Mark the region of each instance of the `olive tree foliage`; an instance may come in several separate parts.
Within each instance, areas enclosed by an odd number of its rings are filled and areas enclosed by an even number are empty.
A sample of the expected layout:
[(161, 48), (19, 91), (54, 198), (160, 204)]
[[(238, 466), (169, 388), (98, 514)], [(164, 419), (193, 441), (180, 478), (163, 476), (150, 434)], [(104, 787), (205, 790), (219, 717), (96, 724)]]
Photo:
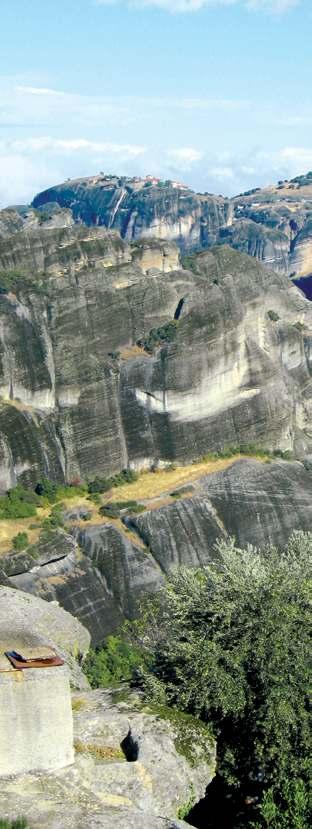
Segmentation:
[[(143, 680), (150, 692), (167, 704), (189, 712), (212, 724), (217, 738), (219, 772), (231, 786), (253, 788), (266, 793), (261, 826), (284, 827), (284, 823), (271, 820), (273, 812), (283, 809), (282, 799), (290, 781), (294, 781), (301, 819), (292, 825), (298, 829), (306, 828), (306, 787), (309, 777), (309, 724), (308, 701), (309, 669), (309, 636), (311, 629), (311, 572), (312, 534), (298, 533), (293, 534), (284, 552), (270, 547), (261, 552), (249, 546), (245, 551), (236, 547), (234, 541), (218, 543), (214, 562), (203, 569), (180, 569), (170, 575), (163, 589), (143, 606), (141, 618), (135, 633), (147, 655), (148, 671), (143, 672)], [(298, 792), (303, 785), (305, 795), (298, 801)]]

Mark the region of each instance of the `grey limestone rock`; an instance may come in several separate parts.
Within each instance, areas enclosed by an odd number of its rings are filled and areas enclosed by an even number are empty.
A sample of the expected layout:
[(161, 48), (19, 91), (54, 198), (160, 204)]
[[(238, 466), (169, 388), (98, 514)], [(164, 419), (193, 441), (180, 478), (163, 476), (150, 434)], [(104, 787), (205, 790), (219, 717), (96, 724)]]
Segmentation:
[(218, 539), (233, 537), (242, 548), (249, 544), (262, 548), (271, 543), (280, 547), (286, 544), (291, 533), (297, 530), (310, 531), (312, 516), (312, 474), (300, 463), (291, 463), (283, 461), (266, 462), (251, 460), (238, 460), (226, 469), (201, 479), (202, 489), (195, 497), (179, 500), (174, 504), (133, 517), (130, 522), (137, 530), (164, 571), (183, 564), (187, 566), (203, 566), (216, 556), (215, 543)]
[[(178, 811), (188, 800), (192, 791), (192, 798), (200, 799), (215, 773), (215, 745), (208, 732), (193, 720), (188, 732), (183, 731), (183, 741), (177, 725), (155, 713), (143, 710), (139, 699), (129, 696), (128, 700), (117, 702), (114, 697), (119, 695), (101, 690), (75, 696), (73, 704), (76, 755), (74, 765), (48, 776), (29, 774), (2, 783), (0, 795), (0, 814), (12, 816), (23, 814), (35, 829), (92, 829), (111, 829), (112, 825), (118, 829), (181, 829), (186, 825), (176, 817)], [(120, 748), (130, 731), (139, 745), (137, 760), (128, 763)], [(188, 739), (195, 758), (191, 764), (183, 752)]]
[(26, 645), (43, 644), (53, 646), (65, 660), (71, 672), (71, 680), (74, 687), (86, 687), (86, 681), (77, 662), (79, 654), (83, 657), (87, 653), (90, 643), (90, 634), (77, 618), (73, 617), (55, 602), (45, 602), (39, 597), (31, 595), (11, 587), (0, 586), (0, 622), (1, 638), (10, 641), (14, 630), (14, 636)]
[[(189, 263), (192, 270), (175, 267), (176, 249), (160, 242), (150, 248), (147, 270), (139, 265), (147, 251), (133, 252), (113, 231), (78, 227), (34, 232), (26, 249), (19, 237), (20, 253), (50, 270), (39, 290), (25, 282), (0, 295), (0, 485), (3, 491), (19, 482), (33, 483), (44, 475), (58, 481), (112, 474), (127, 466), (140, 469), (160, 462), (186, 461), (229, 445), (254, 443), (261, 447), (293, 450), (303, 457), (311, 445), (311, 305), (284, 275), (268, 271), (252, 258), (223, 247), (198, 254)], [(149, 342), (150, 330), (162, 330), (175, 317), (173, 336), (154, 342), (148, 352), (136, 343)], [(170, 270), (160, 267), (164, 258)], [(41, 243), (37, 253), (34, 239)], [(154, 257), (156, 268), (149, 267)]]
[(88, 225), (101, 225), (118, 230), (122, 237), (130, 241), (140, 238), (156, 237), (165, 240), (178, 242), (182, 250), (192, 249), (216, 242), (220, 227), (226, 227), (232, 221), (232, 207), (229, 199), (209, 194), (196, 194), (187, 187), (177, 187), (170, 181), (152, 184), (144, 180), (100, 175), (91, 177), (69, 181), (38, 194), (34, 199), (33, 206), (39, 208), (50, 202), (56, 202), (64, 208), (70, 208), (76, 221), (81, 221)]

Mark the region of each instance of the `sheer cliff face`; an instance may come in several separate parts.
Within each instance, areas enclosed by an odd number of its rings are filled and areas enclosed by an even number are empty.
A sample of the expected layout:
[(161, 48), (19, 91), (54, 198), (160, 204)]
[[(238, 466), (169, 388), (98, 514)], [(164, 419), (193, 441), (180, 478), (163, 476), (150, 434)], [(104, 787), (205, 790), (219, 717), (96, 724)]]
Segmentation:
[(312, 271), (312, 173), (289, 181), (281, 182), (276, 186), (255, 190), (237, 197), (233, 200), (234, 212), (233, 228), (223, 234), (224, 239), (235, 248), (255, 256), (268, 266), (280, 272), (300, 278), (310, 275)]
[[(148, 467), (156, 461), (189, 460), (210, 450), (240, 443), (254, 443), (270, 448), (294, 449), (301, 455), (311, 447), (311, 305), (286, 277), (266, 270), (253, 259), (225, 247), (197, 255), (189, 262), (193, 271), (181, 269), (175, 245), (159, 241), (129, 245), (114, 232), (79, 226), (17, 233), (0, 243), (1, 268), (20, 272), (0, 296), (0, 485), (3, 490), (20, 479), (33, 481), (43, 474), (65, 480), (114, 472), (129, 464), (137, 468)], [(148, 339), (150, 330), (161, 327), (176, 318), (171, 341), (157, 339), (148, 353), (136, 343)]]
[(234, 537), (243, 548), (250, 543), (260, 548), (273, 544), (283, 548), (294, 530), (310, 531), (312, 516), (312, 474), (299, 462), (276, 461), (268, 463), (243, 458), (227, 468), (197, 480), (193, 494), (157, 508), (157, 504), (141, 514), (123, 518), (127, 528), (110, 524), (86, 523), (83, 527), (66, 525), (75, 538), (61, 531), (39, 545), (35, 561), (29, 553), (1, 556), (0, 582), (48, 600), (57, 602), (81, 621), (91, 633), (93, 643), (100, 644), (104, 637), (119, 628), (125, 618), (134, 618), (138, 609), (138, 602), (143, 596), (159, 589), (166, 574), (178, 566), (197, 567), (205, 566), (218, 555), (215, 545), (218, 540)]
[(75, 220), (90, 225), (101, 225), (118, 230), (123, 238), (130, 241), (142, 237), (156, 237), (177, 242), (183, 253), (212, 246), (217, 242), (225, 243), (260, 260), (266, 267), (288, 275), (305, 276), (312, 274), (312, 173), (295, 179), (262, 189), (258, 188), (231, 199), (205, 194), (196, 194), (188, 188), (173, 182), (98, 176), (70, 181), (49, 189), (37, 195), (33, 203), (36, 212), (55, 210), (55, 204), (72, 213)]
[(153, 184), (149, 181), (112, 177), (99, 176), (69, 181), (38, 194), (33, 203), (34, 207), (39, 208), (51, 202), (56, 202), (64, 208), (70, 208), (76, 221), (83, 222), (88, 225), (99, 225), (118, 230), (122, 237), (129, 241), (144, 238), (158, 237), (159, 239), (177, 242), (182, 250), (186, 251), (213, 244), (217, 241), (220, 228), (224, 228), (231, 224), (233, 210), (229, 199), (218, 196), (196, 194), (186, 187), (169, 182)]

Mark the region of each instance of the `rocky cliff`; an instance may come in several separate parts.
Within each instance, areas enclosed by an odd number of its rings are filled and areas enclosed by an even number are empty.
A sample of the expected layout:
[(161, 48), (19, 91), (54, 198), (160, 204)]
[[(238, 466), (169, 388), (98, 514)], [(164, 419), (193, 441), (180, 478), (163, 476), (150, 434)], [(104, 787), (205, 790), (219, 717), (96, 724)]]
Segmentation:
[(44, 474), (61, 481), (115, 472), (126, 466), (145, 468), (156, 462), (186, 461), (229, 445), (252, 443), (274, 449), (293, 450), (302, 457), (311, 447), (311, 305), (286, 277), (264, 268), (256, 260), (223, 246), (191, 257), (183, 269), (175, 244), (159, 241), (126, 244), (115, 231), (77, 226), (17, 232), (0, 242), (1, 291), (0, 296), (0, 489), (4, 490), (20, 481), (33, 482)]
[(138, 603), (143, 596), (157, 590), (170, 570), (178, 566), (197, 567), (204, 566), (217, 555), (215, 544), (218, 540), (233, 537), (243, 547), (250, 543), (262, 548), (269, 544), (283, 547), (294, 530), (310, 531), (312, 516), (312, 473), (299, 462), (272, 461), (268, 462), (250, 459), (243, 459), (231, 463), (228, 467), (197, 479), (185, 495), (185, 487), (181, 487), (178, 499), (168, 498), (147, 500), (143, 514), (124, 516), (124, 526), (119, 522), (108, 523), (67, 521), (66, 530), (57, 533), (49, 541), (37, 547), (36, 558), (31, 557), (31, 547), (28, 553), (3, 556), (0, 561), (2, 573), (8, 585), (48, 600), (58, 602), (68, 611), (76, 616), (89, 629), (94, 644), (100, 644), (105, 636), (115, 631), (126, 618), (132, 618), (137, 614)]
[[(31, 827), (41, 829), (112, 829), (182, 829), (188, 825), (178, 819), (180, 814), (186, 814), (194, 802), (202, 797), (215, 774), (216, 754), (215, 743), (208, 728), (193, 717), (147, 705), (139, 693), (130, 692), (126, 687), (112, 691), (91, 691), (86, 680), (83, 692), (75, 693), (67, 710), (63, 710), (55, 728), (62, 728), (64, 733), (70, 727), (71, 740), (70, 745), (73, 755), (72, 713), (74, 721), (74, 755), (69, 766), (46, 772), (41, 761), (50, 748), (44, 738), (50, 726), (49, 711), (45, 709), (41, 699), (30, 697), (29, 686), (33, 680), (39, 688), (39, 675), (44, 675), (44, 693), (52, 711), (55, 707), (53, 696), (57, 691), (55, 672), (66, 673), (67, 667), (38, 670), (1, 674), (3, 684), (5, 676), (13, 688), (3, 707), (8, 715), (15, 699), (15, 750), (19, 750), (24, 739), (35, 744), (38, 758), (38, 770), (12, 774), (3, 752), (1, 769), (0, 813), (2, 818), (14, 819), (22, 814)], [(62, 652), (73, 677), (80, 671), (78, 664), (74, 672), (72, 667), (73, 653), (81, 656), (88, 646), (88, 632), (72, 617), (59, 607), (11, 589), (0, 587), (0, 606), (1, 634), (5, 633), (12, 645), (18, 640), (22, 648), (29, 642), (48, 642)], [(1, 748), (7, 725), (7, 716), (2, 718), (0, 725)], [(35, 719), (29, 706), (40, 707), (40, 715)]]
[(130, 241), (138, 238), (156, 236), (163, 239), (176, 241), (182, 252), (186, 252), (208, 247), (216, 243), (226, 242), (236, 249), (256, 257), (269, 268), (298, 278), (312, 274), (312, 173), (287, 181), (280, 181), (279, 185), (253, 189), (230, 200), (210, 194), (197, 194), (176, 182), (165, 182), (149, 177), (142, 179), (100, 175), (66, 182), (46, 190), (35, 197), (33, 205), (36, 211), (51, 210), (57, 204), (62, 208), (72, 212), (74, 220), (89, 225), (101, 225), (118, 230), (122, 237)]
[(229, 199), (209, 194), (196, 194), (188, 188), (170, 181), (160, 182), (155, 179), (137, 179), (122, 177), (101, 175), (69, 181), (38, 194), (33, 201), (33, 207), (42, 209), (44, 205), (57, 202), (60, 206), (71, 210), (75, 220), (90, 225), (102, 225), (110, 229), (115, 229), (128, 241), (144, 238), (156, 237), (164, 240), (177, 242), (183, 251), (210, 245), (217, 241), (220, 229), (231, 224), (233, 210)]

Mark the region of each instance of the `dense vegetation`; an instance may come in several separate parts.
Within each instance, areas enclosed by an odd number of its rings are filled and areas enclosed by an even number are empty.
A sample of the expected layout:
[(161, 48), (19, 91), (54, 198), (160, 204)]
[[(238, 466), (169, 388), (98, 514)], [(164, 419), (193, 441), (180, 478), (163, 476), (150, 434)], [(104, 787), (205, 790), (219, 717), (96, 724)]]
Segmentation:
[(102, 648), (90, 649), (83, 666), (85, 672), (92, 688), (113, 686), (117, 684), (121, 681), (130, 680), (138, 664), (142, 662), (142, 651), (140, 647), (134, 646), (118, 636), (109, 636), (105, 644)]
[(164, 589), (145, 605), (143, 620), (136, 626), (140, 644), (144, 648), (149, 669), (143, 672), (144, 683), (155, 698), (188, 712), (213, 725), (218, 742), (218, 771), (231, 788), (239, 788), (261, 802), (256, 826), (277, 829), (308, 829), (308, 785), (311, 771), (308, 702), (309, 664), (309, 590), (311, 583), (312, 534), (296, 533), (282, 554), (270, 547), (261, 554), (251, 548), (244, 551), (224, 542), (218, 545), (216, 562), (203, 570), (181, 570), (171, 575)]
[(218, 744), (218, 773), (233, 794), (240, 792), (253, 806), (250, 817), (234, 826), (246, 825), (262, 829), (308, 829), (311, 817), (308, 801), (308, 788), (311, 777), (311, 751), (308, 708), (310, 608), (311, 570), (312, 534), (295, 533), (282, 553), (270, 547), (261, 554), (252, 548), (241, 550), (232, 543), (218, 543), (215, 562), (202, 570), (180, 570), (172, 574), (161, 591), (142, 605), (142, 617), (131, 630), (135, 651), (116, 637), (111, 638), (105, 649), (89, 656), (88, 673), (93, 685), (110, 684), (117, 679), (129, 678), (132, 667), (136, 666), (147, 695), (156, 703), (189, 713), (212, 725)]

